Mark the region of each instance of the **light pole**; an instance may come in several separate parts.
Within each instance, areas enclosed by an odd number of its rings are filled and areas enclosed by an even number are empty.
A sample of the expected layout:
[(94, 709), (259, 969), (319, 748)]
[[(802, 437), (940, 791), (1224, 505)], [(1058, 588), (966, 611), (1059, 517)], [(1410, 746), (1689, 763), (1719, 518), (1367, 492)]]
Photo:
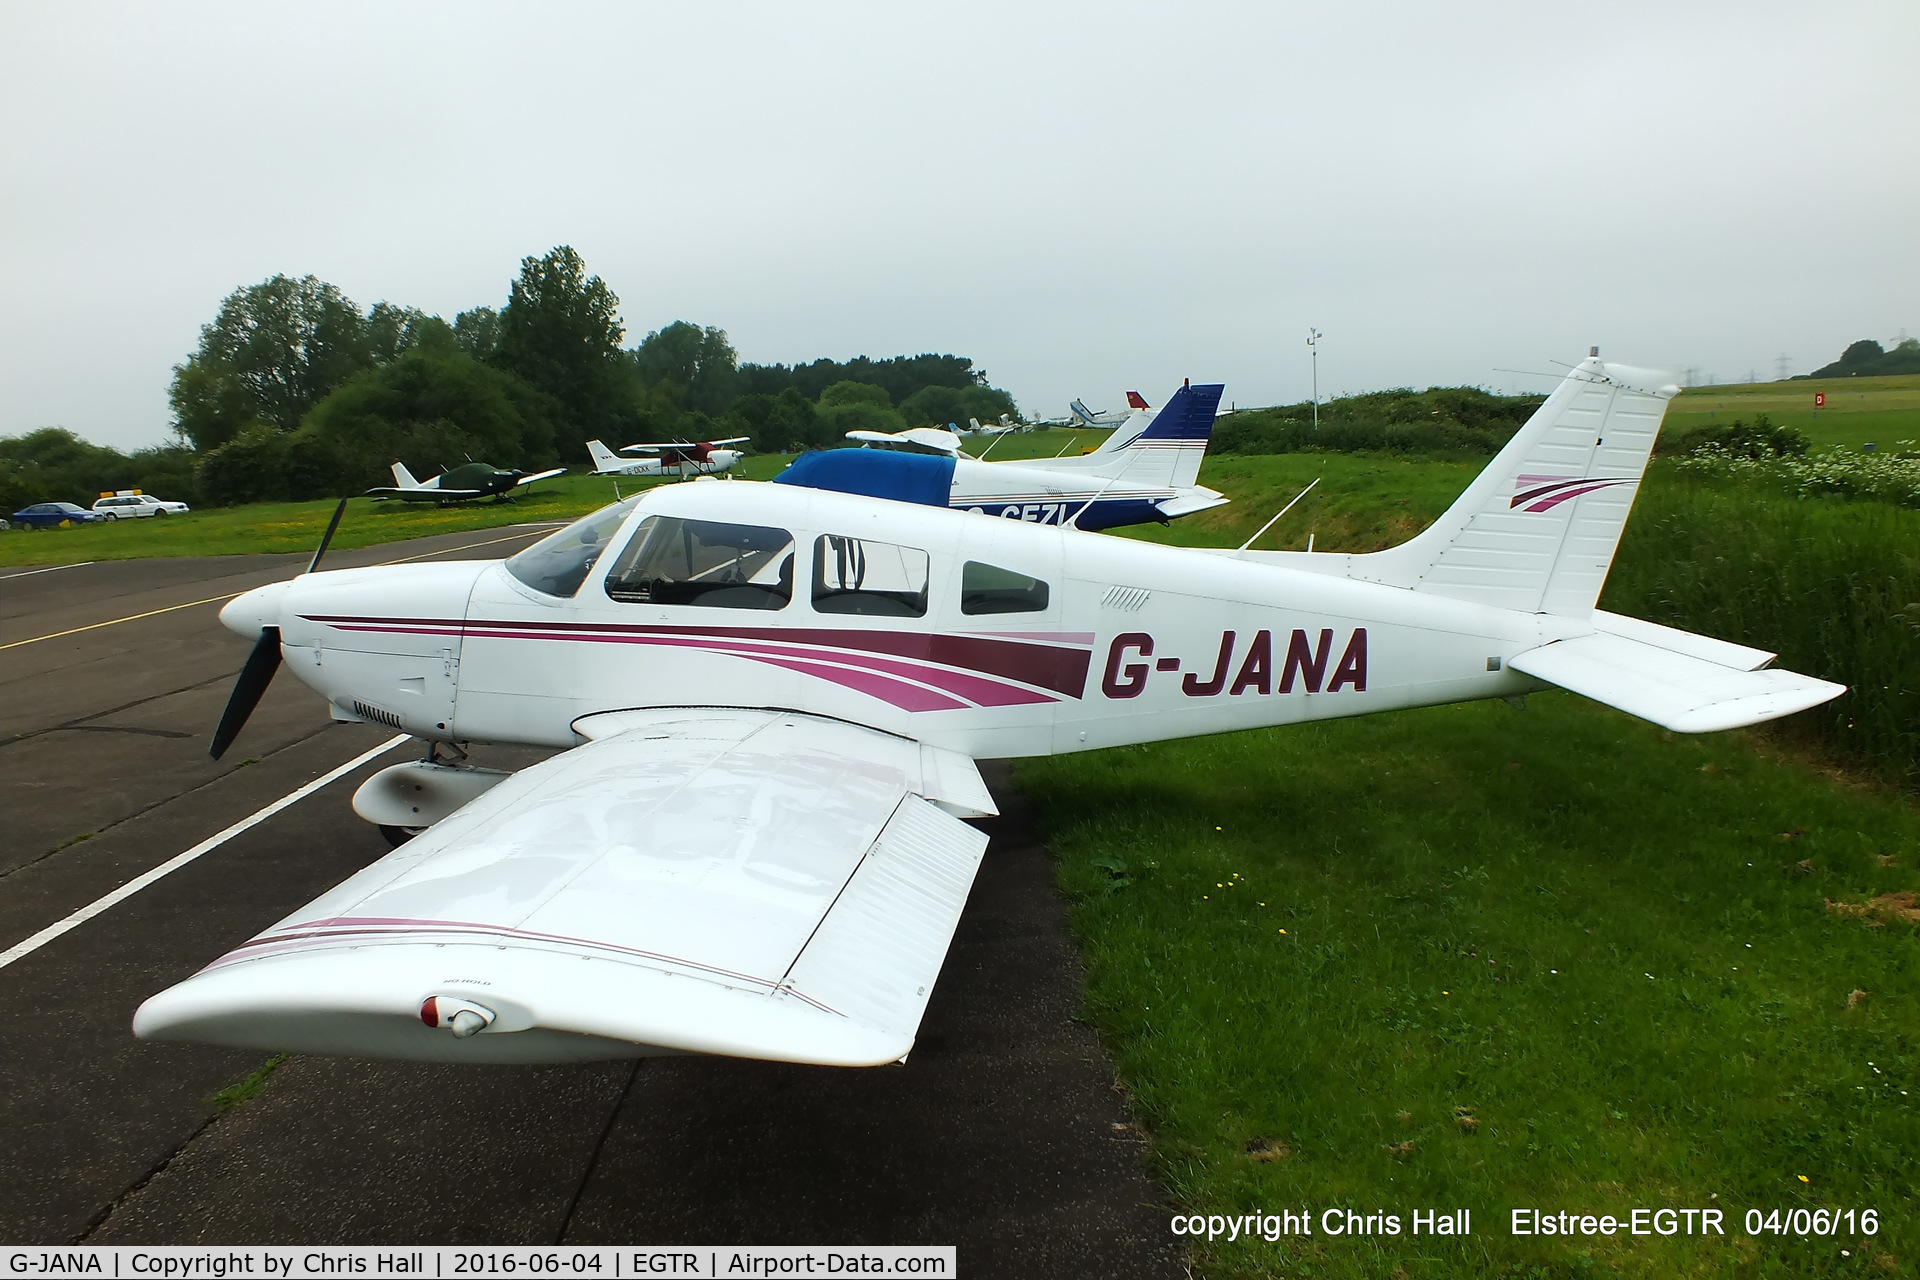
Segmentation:
[(1318, 418), (1317, 413), (1318, 405), (1317, 382), (1317, 339), (1322, 336), (1322, 332), (1310, 326), (1307, 342), (1312, 363), (1313, 385), (1313, 430), (1317, 433)]

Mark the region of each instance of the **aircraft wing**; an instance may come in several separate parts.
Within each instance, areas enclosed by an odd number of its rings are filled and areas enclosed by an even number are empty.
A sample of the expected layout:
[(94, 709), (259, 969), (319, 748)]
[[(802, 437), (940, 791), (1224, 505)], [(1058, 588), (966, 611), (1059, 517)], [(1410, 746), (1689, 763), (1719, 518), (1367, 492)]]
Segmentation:
[(372, 488), (366, 491), (366, 496), (379, 497), (396, 497), (408, 500), (445, 501), (479, 497), (484, 496), (484, 491), (476, 489), (451, 489), (425, 486), (409, 488), (388, 486)]
[(556, 477), (567, 473), (567, 469), (563, 467), (544, 471), (535, 474), (524, 476), (517, 480), (514, 487), (524, 486), (540, 480)]
[(958, 819), (996, 811), (970, 758), (841, 722), (790, 713), (704, 709), (613, 712), (576, 722), (587, 743), (513, 775), (425, 832), (190, 978), (148, 1000), (134, 1018), (137, 1035), (259, 1049), (466, 1062), (574, 1061), (692, 1052), (844, 1066), (892, 1063), (908, 1053), (988, 839)]

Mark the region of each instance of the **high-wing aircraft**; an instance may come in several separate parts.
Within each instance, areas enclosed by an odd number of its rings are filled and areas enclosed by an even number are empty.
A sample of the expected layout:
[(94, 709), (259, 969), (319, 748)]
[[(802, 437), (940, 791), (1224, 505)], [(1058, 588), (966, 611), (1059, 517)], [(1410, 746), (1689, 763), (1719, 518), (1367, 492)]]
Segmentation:
[(565, 468), (557, 468), (531, 474), (516, 470), (501, 469), (486, 463), (470, 462), (451, 469), (424, 482), (417, 481), (403, 463), (397, 461), (391, 464), (396, 486), (375, 488), (367, 491), (370, 496), (414, 502), (429, 501), (442, 503), (508, 495), (515, 488), (567, 473)]
[(543, 1062), (693, 1052), (837, 1065), (889, 1064), (907, 1056), (987, 840), (961, 819), (994, 811), (973, 760), (1066, 752), (1566, 688), (1686, 734), (1755, 724), (1830, 700), (1842, 686), (1768, 667), (1773, 655), (1594, 608), (1674, 385), (1663, 374), (1583, 361), (1442, 517), (1406, 544), (1373, 554), (1192, 550), (779, 482), (662, 486), (599, 511), (503, 562), (455, 562), (316, 572), (245, 593), (223, 609), (222, 623), (255, 643), (214, 743), (228, 746), (280, 663), (327, 700), (336, 718), (385, 724), (434, 744), (482, 741), (561, 748), (547, 761), (508, 775), (429, 758), (380, 771), (353, 798), (369, 821), (419, 835), (139, 1008), (138, 1036), (250, 1048), (467, 1062)]
[(909, 428), (900, 432), (883, 432), (868, 430), (854, 430), (846, 433), (846, 437), (871, 447), (946, 456), (959, 456), (963, 452), (959, 436), (953, 431), (932, 427), (924, 426)]
[(1073, 457), (992, 462), (958, 453), (938, 456), (842, 449), (803, 453), (781, 477), (784, 482), (952, 508), (1013, 519), (1093, 530), (1170, 519), (1227, 503), (1224, 495), (1196, 483), (1222, 388), (1212, 385), (1182, 387), (1148, 426), (1116, 447), (1110, 439), (1092, 453)]
[(1125, 424), (1133, 414), (1150, 408), (1148, 402), (1136, 391), (1128, 391), (1127, 396), (1128, 406), (1126, 410), (1103, 411), (1089, 409), (1080, 398), (1070, 402), (1070, 416), (1073, 425), (1085, 428), (1117, 428)]
[(590, 453), (596, 462), (596, 474), (655, 475), (677, 475), (685, 478), (700, 475), (717, 475), (729, 471), (744, 455), (741, 451), (725, 447), (746, 442), (750, 437), (737, 437), (714, 441), (627, 445), (622, 452), (644, 452), (651, 456), (633, 461), (619, 458), (597, 441), (589, 442)]

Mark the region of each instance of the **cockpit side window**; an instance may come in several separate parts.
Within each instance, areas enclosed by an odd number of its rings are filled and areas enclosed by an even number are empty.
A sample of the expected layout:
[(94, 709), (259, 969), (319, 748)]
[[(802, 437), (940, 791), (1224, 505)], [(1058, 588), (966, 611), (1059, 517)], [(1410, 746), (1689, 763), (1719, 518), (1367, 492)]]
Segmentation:
[(871, 616), (920, 617), (926, 614), (929, 576), (929, 555), (922, 550), (843, 536), (825, 535), (816, 539), (814, 550), (813, 607), (819, 613)]
[(608, 596), (619, 602), (763, 610), (782, 610), (791, 600), (794, 570), (793, 536), (785, 529), (658, 516), (642, 521), (608, 574), (605, 585)]
[(525, 585), (545, 595), (568, 598), (575, 595), (591, 569), (640, 499), (640, 494), (590, 514), (509, 558), (505, 563), (506, 570)]
[(979, 562), (967, 561), (963, 567), (961, 586), (961, 612), (967, 615), (984, 615), (1046, 611), (1051, 591), (1046, 582), (1015, 571)]

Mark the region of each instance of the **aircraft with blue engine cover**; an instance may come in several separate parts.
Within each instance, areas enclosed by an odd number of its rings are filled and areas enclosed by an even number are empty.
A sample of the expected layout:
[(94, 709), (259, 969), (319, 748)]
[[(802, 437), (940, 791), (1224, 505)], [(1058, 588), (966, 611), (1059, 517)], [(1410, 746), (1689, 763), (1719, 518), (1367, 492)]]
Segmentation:
[[(1225, 495), (1197, 483), (1223, 387), (1215, 384), (1182, 386), (1143, 429), (1116, 446), (1111, 438), (1089, 455), (999, 462), (964, 456), (951, 433), (924, 430), (883, 436), (878, 433), (849, 434), (888, 448), (827, 450), (802, 454), (779, 478), (780, 482), (972, 512), (1045, 525), (1071, 526), (1090, 531), (1171, 519), (1228, 503)], [(954, 440), (951, 453), (936, 436)]]
[[(853, 1067), (906, 1060), (988, 840), (964, 820), (996, 811), (975, 760), (1062, 753), (1566, 688), (1685, 734), (1756, 724), (1833, 699), (1844, 687), (1769, 667), (1774, 655), (1595, 608), (1668, 402), (1678, 391), (1667, 376), (1599, 360), (1580, 363), (1445, 514), (1406, 544), (1373, 554), (1187, 549), (1099, 535), (1068, 521), (982, 517), (947, 501), (950, 469), (909, 500), (809, 485), (798, 465), (776, 481), (663, 485), (594, 513), (508, 559), (318, 571), (250, 591), (225, 606), (221, 622), (254, 643), (213, 743), (216, 757), (232, 743), (281, 664), (326, 700), (336, 719), (387, 725), (427, 743), (427, 757), (376, 772), (352, 801), (400, 847), (139, 1007), (136, 1035), (255, 1049), (475, 1063), (578, 1061), (690, 1052)], [(531, 744), (557, 753), (516, 773), (470, 767), (463, 743)], [(1219, 388), (1191, 387), (1160, 418), (1210, 424)], [(938, 464), (941, 459), (845, 449), (814, 457)]]

